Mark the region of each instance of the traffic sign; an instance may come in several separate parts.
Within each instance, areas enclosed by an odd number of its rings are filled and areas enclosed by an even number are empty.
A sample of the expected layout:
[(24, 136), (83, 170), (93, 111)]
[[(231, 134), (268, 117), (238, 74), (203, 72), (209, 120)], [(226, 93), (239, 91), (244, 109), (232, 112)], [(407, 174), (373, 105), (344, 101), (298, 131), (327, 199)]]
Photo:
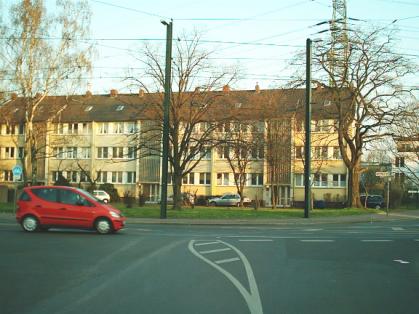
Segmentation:
[(388, 172), (376, 172), (376, 176), (381, 177), (387, 177), (392, 175)]
[(22, 175), (22, 167), (19, 165), (15, 165), (12, 169), (13, 176), (14, 176), (18, 177)]

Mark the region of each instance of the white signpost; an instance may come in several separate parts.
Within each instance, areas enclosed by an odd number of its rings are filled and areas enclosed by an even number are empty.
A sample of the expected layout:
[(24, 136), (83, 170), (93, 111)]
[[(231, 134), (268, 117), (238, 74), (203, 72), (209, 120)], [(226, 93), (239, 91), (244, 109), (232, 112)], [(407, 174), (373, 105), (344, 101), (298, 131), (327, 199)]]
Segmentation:
[[(20, 178), (22, 174), (22, 168), (20, 165), (16, 165), (12, 168), (13, 180), (16, 184), (17, 181), (17, 178)], [(17, 185), (15, 184), (14, 202), (14, 212), (16, 212), (17, 194)]]
[(384, 172), (376, 172), (376, 176), (384, 178), (388, 178), (387, 183), (387, 204), (386, 213), (388, 217), (389, 204), (390, 190), (390, 183), (392, 175), (390, 172), (386, 171)]

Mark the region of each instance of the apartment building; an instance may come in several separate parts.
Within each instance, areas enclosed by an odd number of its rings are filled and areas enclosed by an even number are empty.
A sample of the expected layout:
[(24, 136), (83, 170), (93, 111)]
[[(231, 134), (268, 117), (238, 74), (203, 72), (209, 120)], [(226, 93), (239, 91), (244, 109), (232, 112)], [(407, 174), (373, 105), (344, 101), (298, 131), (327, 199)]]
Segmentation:
[[(128, 190), (133, 195), (143, 194), (149, 202), (156, 202), (160, 197), (160, 157), (142, 154), (141, 147), (150, 124), (158, 124), (160, 117), (152, 108), (151, 104), (161, 103), (162, 95), (158, 93), (119, 94), (113, 89), (109, 95), (79, 95), (67, 97), (56, 96), (46, 97), (41, 105), (49, 110), (40, 110), (35, 121), (44, 131), (38, 140), (42, 148), (37, 163), (37, 181), (41, 184), (53, 184), (61, 174), (74, 185), (86, 187), (90, 184), (113, 183), (122, 197)], [(259, 144), (247, 152), (249, 161), (246, 169), (244, 194), (252, 199), (262, 200), (269, 206), (274, 198), (277, 206), (289, 206), (302, 202), (304, 197), (303, 174), (304, 139), (303, 118), (304, 89), (232, 91), (228, 89), (217, 93), (217, 104), (200, 123), (196, 123), (194, 133), (204, 132), (207, 125), (226, 116), (226, 112), (234, 112), (235, 119), (230, 126), (252, 122), (263, 136)], [(312, 143), (313, 150), (312, 187), (314, 199), (340, 203), (346, 199), (347, 187), (347, 170), (341, 158), (337, 140), (335, 115), (331, 103), (333, 97), (326, 91), (317, 88), (313, 93)], [(196, 167), (182, 179), (182, 190), (203, 196), (218, 195), (236, 191), (234, 173), (227, 158), (231, 151), (227, 145), (216, 145), (212, 148), (204, 150)], [(12, 185), (18, 178), (13, 178), (11, 171), (14, 165), (20, 164), (24, 156), (25, 138), (25, 120), (24, 99), (14, 97), (0, 108), (0, 184)], [(215, 131), (220, 135), (227, 131), (227, 122), (223, 121)]]

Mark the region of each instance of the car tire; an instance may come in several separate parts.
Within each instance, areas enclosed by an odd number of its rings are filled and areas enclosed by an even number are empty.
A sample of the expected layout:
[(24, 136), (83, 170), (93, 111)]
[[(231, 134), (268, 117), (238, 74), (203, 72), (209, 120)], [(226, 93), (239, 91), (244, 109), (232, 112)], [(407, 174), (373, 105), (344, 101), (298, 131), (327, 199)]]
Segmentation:
[(377, 205), (376, 204), (375, 209), (380, 210), (381, 208), (381, 206), (380, 205)]
[(109, 200), (105, 199), (102, 201), (106, 204), (109, 203)]
[(39, 227), (39, 222), (37, 218), (35, 216), (29, 215), (23, 218), (21, 222), (21, 225), (24, 231), (29, 232), (34, 232), (38, 230), (40, 226)]
[(217, 206), (216, 202), (210, 202), (210, 204), (209, 205), (214, 207)]
[(96, 231), (100, 234), (108, 234), (113, 232), (113, 230), (112, 223), (106, 218), (98, 218), (95, 223), (95, 227)]
[(240, 202), (237, 202), (236, 207), (240, 207)]

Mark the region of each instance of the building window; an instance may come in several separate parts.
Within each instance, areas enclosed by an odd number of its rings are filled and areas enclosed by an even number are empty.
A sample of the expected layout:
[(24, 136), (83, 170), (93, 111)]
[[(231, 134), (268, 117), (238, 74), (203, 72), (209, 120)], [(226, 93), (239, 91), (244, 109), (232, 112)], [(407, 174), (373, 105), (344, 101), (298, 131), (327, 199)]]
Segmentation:
[(98, 171), (97, 174), (97, 182), (102, 183), (107, 183), (108, 177), (108, 172), (106, 171)]
[(229, 147), (227, 146), (219, 146), (221, 147), (217, 147), (217, 152), (219, 159), (227, 159), (227, 158), (229, 155)]
[(395, 166), (398, 167), (404, 167), (405, 165), (405, 157), (396, 157), (395, 162)]
[(250, 176), (250, 185), (253, 186), (262, 186), (263, 184), (263, 174), (261, 173), (251, 173)]
[(128, 147), (128, 156), (127, 154), (128, 159), (136, 159), (137, 157), (137, 148), (135, 147)]
[(199, 176), (199, 184), (202, 185), (210, 185), (211, 183), (211, 173), (200, 173)]
[(314, 158), (317, 159), (328, 159), (328, 147), (326, 146), (317, 146), (315, 147), (314, 148)]
[(109, 158), (108, 149), (108, 147), (98, 147), (97, 150), (97, 158), (100, 159), (105, 159)]
[(80, 174), (80, 182), (87, 182), (87, 176), (85, 171), (81, 171)]
[(191, 172), (192, 173), (189, 173), (183, 176), (182, 181), (183, 184), (187, 184), (191, 185), (195, 184), (195, 173)]
[(295, 174), (295, 186), (299, 187), (304, 186), (304, 175), (302, 174)]
[(229, 173), (217, 173), (217, 185), (222, 186), (228, 186), (229, 184)]
[(113, 133), (116, 134), (120, 134), (124, 133), (124, 123), (122, 122), (117, 122), (113, 123)]
[(24, 124), (22, 123), (20, 123), (18, 127), (18, 133), (19, 135), (23, 135), (25, 131)]
[(111, 181), (113, 183), (121, 183), (123, 182), (122, 178), (123, 176), (123, 172), (119, 171), (114, 171), (112, 172)]
[(99, 134), (108, 134), (109, 132), (109, 123), (105, 122), (101, 123), (99, 123), (99, 130), (98, 128)]
[(70, 123), (69, 122), (68, 127), (67, 133), (70, 134), (78, 134), (79, 132), (78, 127), (78, 123)]
[(13, 182), (13, 174), (11, 170), (5, 170), (3, 171), (4, 181), (7, 182)]
[(64, 148), (62, 147), (54, 147), (54, 149), (53, 153), (55, 158), (58, 159), (64, 159)]
[(68, 147), (67, 150), (67, 158), (70, 159), (77, 159), (77, 147)]
[(126, 133), (131, 134), (137, 133), (136, 132), (136, 123), (134, 122), (126, 122)]
[(346, 185), (346, 174), (333, 174), (332, 177), (332, 186), (335, 187), (345, 187)]
[(91, 157), (91, 148), (89, 147), (81, 147), (80, 150), (80, 156), (78, 156), (82, 159), (90, 159)]
[(264, 146), (262, 145), (258, 145), (260, 146), (253, 146), (251, 150), (251, 155), (252, 159), (255, 159), (260, 160), (264, 158)]
[(6, 147), (5, 150), (5, 157), (6, 159), (10, 159), (15, 158), (15, 147)]
[(113, 147), (112, 150), (112, 157), (115, 159), (122, 159), (124, 157), (123, 154), (123, 147)]
[(314, 175), (314, 186), (319, 187), (327, 187), (328, 185), (327, 178), (327, 174), (321, 174), (317, 173), (315, 174)]
[(302, 146), (297, 146), (295, 147), (296, 153), (296, 158), (299, 159), (303, 159), (304, 153), (304, 147)]
[(333, 146), (333, 159), (342, 159), (341, 153), (340, 152), (340, 148), (339, 146), (335, 146), (334, 148)]
[(136, 183), (136, 172), (127, 172), (127, 183), (133, 184), (131, 183)]
[(52, 171), (52, 180), (53, 182), (57, 182), (60, 176), (62, 176), (62, 171)]

